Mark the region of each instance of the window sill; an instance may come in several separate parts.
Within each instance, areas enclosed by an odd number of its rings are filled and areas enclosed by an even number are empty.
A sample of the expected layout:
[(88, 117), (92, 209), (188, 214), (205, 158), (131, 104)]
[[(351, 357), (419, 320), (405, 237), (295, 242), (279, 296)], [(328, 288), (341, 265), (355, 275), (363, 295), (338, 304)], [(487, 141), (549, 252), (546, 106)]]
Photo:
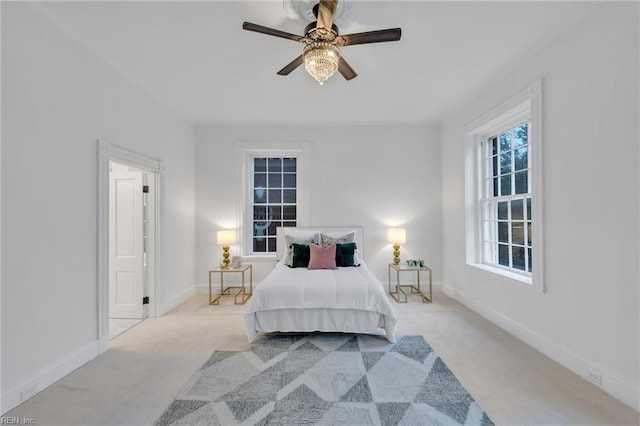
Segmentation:
[(529, 286), (529, 287), (533, 287), (533, 282), (532, 277), (512, 272), (498, 268), (483, 264), (475, 263), (468, 263), (468, 265), (481, 270), (503, 277), (521, 284), (525, 284)]

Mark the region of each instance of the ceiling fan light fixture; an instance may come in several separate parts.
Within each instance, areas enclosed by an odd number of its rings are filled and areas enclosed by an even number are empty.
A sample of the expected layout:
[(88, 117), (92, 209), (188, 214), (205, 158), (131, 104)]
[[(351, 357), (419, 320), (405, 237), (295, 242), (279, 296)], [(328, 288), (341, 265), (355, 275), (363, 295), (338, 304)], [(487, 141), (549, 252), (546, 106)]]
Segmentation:
[(321, 85), (334, 74), (338, 67), (340, 56), (339, 48), (335, 44), (328, 42), (314, 42), (306, 45), (303, 53), (303, 57), (306, 71)]

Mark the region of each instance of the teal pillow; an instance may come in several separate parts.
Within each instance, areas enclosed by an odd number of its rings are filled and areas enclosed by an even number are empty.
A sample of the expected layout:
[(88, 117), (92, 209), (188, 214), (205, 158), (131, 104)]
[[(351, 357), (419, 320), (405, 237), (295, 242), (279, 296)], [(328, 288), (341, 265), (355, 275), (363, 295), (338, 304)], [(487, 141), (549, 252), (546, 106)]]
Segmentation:
[(355, 258), (356, 243), (351, 243), (338, 243), (336, 246), (336, 266), (350, 267), (357, 266), (361, 266), (358, 264), (356, 264), (356, 256)]
[(293, 268), (300, 267), (308, 267), (310, 258), (310, 250), (309, 245), (303, 244), (299, 244), (293, 243), (290, 247), (292, 250), (292, 262), (289, 266)]

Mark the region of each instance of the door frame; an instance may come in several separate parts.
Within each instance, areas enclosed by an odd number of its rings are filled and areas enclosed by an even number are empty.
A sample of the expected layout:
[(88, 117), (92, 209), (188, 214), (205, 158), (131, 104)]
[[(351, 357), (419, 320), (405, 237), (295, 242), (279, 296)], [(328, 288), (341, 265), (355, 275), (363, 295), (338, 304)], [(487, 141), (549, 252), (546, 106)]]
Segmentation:
[(164, 256), (164, 165), (163, 161), (111, 143), (98, 138), (98, 201), (97, 276), (97, 300), (98, 304), (97, 333), (99, 344), (99, 352), (102, 353), (108, 349), (110, 340), (109, 331), (109, 177), (111, 161), (134, 167), (150, 173), (152, 177), (149, 184), (153, 189), (153, 196), (149, 200), (152, 204), (150, 212), (153, 216), (152, 225), (153, 229), (148, 230), (153, 237), (149, 240), (148, 251), (149, 295), (148, 317), (152, 318), (157, 316), (159, 296), (163, 294), (164, 278), (163, 260)]

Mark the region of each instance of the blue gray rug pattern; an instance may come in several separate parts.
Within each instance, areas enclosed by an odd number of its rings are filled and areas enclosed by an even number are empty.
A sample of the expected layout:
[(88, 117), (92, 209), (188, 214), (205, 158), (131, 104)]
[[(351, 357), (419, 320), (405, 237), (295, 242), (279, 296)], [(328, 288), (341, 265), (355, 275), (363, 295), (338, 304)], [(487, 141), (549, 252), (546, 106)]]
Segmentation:
[(400, 336), (395, 343), (390, 343), (381, 336), (333, 333), (313, 333), (309, 334), (278, 334), (257, 339), (247, 351), (215, 351), (207, 362), (193, 377), (156, 423), (156, 425), (310, 425), (493, 425), (493, 423), (428, 344), (422, 336)]

